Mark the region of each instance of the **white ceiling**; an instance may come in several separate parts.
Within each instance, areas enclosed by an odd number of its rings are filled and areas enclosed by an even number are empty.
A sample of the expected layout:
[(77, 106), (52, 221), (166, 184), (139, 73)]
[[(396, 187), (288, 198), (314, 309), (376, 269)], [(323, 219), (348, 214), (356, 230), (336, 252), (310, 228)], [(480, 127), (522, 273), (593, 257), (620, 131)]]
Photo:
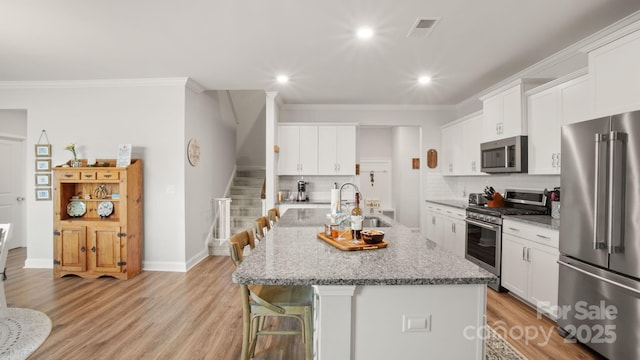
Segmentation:
[[(190, 77), (209, 90), (257, 89), (277, 90), (284, 103), (326, 104), (455, 104), (640, 9), (640, 0), (251, 0), (0, 0), (0, 81), (120, 79), (125, 78)], [(418, 17), (435, 17), (442, 20), (427, 38), (407, 38), (406, 34)], [(374, 38), (366, 42), (355, 40), (355, 28), (365, 24), (372, 26), (376, 32)], [(427, 88), (416, 86), (416, 78), (421, 74), (431, 74), (434, 82)], [(275, 76), (280, 73), (289, 74), (291, 81), (285, 85), (275, 84)]]

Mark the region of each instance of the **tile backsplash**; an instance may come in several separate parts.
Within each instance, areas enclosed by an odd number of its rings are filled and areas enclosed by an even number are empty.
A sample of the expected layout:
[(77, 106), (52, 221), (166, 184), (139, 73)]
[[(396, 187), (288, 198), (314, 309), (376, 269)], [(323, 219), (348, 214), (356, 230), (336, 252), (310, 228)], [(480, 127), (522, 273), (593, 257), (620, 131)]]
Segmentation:
[[(330, 191), (337, 182), (339, 187), (346, 182), (350, 182), (354, 183), (356, 176), (279, 176), (279, 190), (288, 190), (293, 193), (297, 193), (297, 184), (300, 179), (308, 182), (306, 189), (310, 201), (330, 201)], [(344, 196), (352, 196), (353, 192), (351, 186), (343, 191)]]
[(497, 192), (504, 193), (505, 189), (529, 189), (542, 190), (546, 188), (551, 189), (560, 185), (560, 175), (541, 175), (515, 174), (476, 176), (445, 177), (438, 173), (427, 173), (426, 199), (467, 199), (469, 193), (478, 192), (483, 192), (485, 186), (492, 186)]

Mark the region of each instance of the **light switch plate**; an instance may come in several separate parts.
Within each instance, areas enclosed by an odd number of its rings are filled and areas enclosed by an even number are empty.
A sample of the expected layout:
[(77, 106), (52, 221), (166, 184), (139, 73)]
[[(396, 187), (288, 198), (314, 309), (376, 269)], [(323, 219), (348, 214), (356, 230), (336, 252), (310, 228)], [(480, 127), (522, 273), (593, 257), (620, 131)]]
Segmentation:
[(425, 315), (403, 315), (403, 327), (402, 332), (431, 332), (431, 317), (430, 313)]

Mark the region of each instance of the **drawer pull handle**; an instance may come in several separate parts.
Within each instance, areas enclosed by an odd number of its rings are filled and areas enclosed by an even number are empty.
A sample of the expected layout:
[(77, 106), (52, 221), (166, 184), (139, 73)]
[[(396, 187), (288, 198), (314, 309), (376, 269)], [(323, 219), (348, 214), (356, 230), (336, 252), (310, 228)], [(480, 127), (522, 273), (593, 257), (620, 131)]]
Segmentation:
[(73, 174), (64, 174), (64, 177), (69, 178), (73, 177)]
[(90, 174), (87, 174), (83, 176), (86, 178), (91, 178), (94, 176)]
[(113, 175), (110, 174), (104, 174), (104, 178), (109, 178)]
[(94, 254), (96, 252), (96, 248), (94, 245), (91, 249), (91, 250)]
[(510, 230), (516, 231), (520, 231), (520, 229), (509, 227)]
[(536, 234), (536, 236), (541, 238), (550, 240), (551, 239), (550, 237), (538, 234)]

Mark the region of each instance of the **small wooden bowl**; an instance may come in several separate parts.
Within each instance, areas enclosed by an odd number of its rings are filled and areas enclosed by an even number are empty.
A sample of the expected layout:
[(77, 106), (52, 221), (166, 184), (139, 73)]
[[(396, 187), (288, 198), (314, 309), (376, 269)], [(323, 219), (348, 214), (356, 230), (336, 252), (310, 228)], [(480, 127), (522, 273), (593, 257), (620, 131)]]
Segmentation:
[(361, 233), (362, 240), (366, 243), (369, 244), (376, 244), (381, 243), (384, 238), (384, 232), (379, 230), (363, 230)]

